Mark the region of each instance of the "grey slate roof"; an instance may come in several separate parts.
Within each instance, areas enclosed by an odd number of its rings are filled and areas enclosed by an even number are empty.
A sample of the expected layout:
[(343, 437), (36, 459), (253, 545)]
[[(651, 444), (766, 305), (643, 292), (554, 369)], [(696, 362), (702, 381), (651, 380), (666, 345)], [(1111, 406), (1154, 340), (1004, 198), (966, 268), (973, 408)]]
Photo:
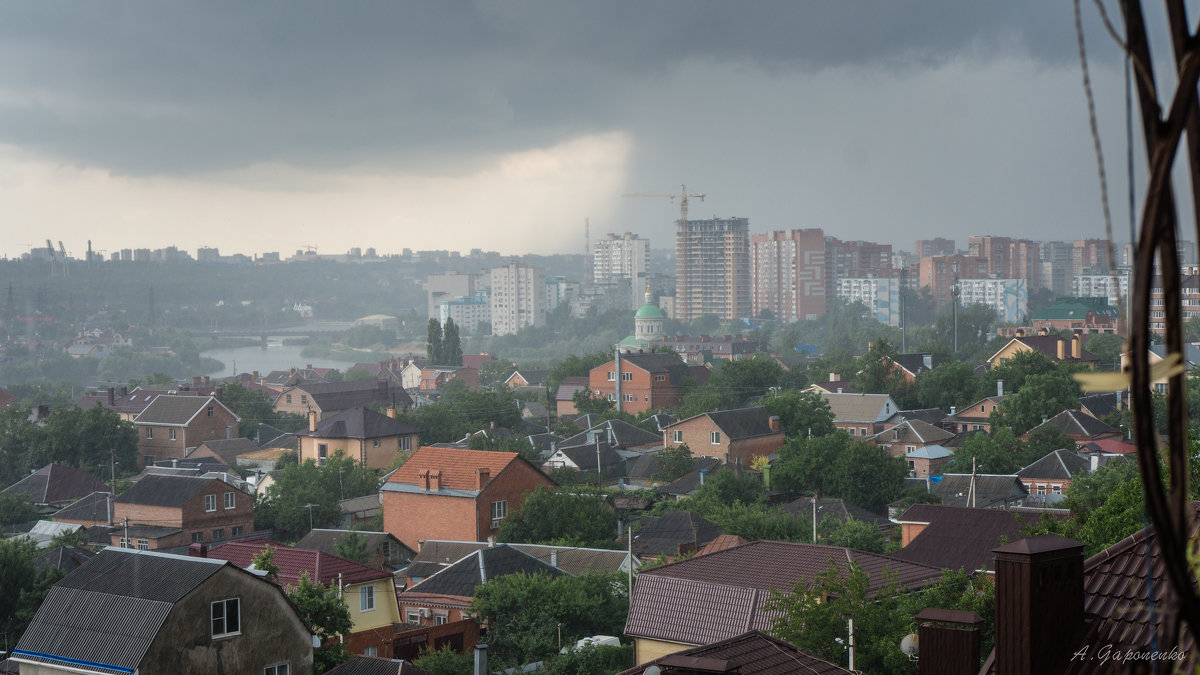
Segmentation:
[(220, 461), (229, 466), (236, 464), (238, 455), (259, 450), (259, 446), (249, 439), (238, 436), (238, 438), (209, 440), (202, 443), (200, 447), (206, 447), (214, 453)]
[(422, 430), (412, 425), (376, 412), (366, 407), (353, 407), (340, 412), (319, 422), (316, 431), (300, 430), (294, 435), (318, 438), (343, 438), (366, 439), (386, 436), (419, 434)]
[[(359, 531), (324, 529), (313, 529), (296, 543), (296, 548), (316, 550), (332, 555), (339, 555), (336, 545), (341, 537), (351, 534), (363, 537), (368, 551), (377, 551), (389, 543), (405, 552), (400, 557), (405, 560), (411, 559), (413, 552), (393, 535), (386, 532)], [(378, 495), (367, 496), (377, 499)]]
[[(581, 575), (590, 572), (611, 572), (621, 570), (628, 556), (624, 550), (616, 550), (515, 543), (506, 544), (549, 564), (553, 564), (552, 560), (557, 560), (556, 568), (573, 575)], [(422, 550), (413, 559), (412, 563), (403, 572), (406, 576), (420, 578), (428, 577), (476, 551), (489, 547), (488, 542), (468, 542), (429, 540), (422, 543)], [(640, 563), (635, 557), (634, 563), (635, 569)]]
[[(844, 522), (849, 519), (857, 520), (883, 528), (889, 527), (891, 523), (887, 518), (839, 498), (817, 497), (816, 514), (819, 523), (831, 518), (840, 522)], [(795, 518), (810, 522), (813, 516), (812, 495), (803, 495), (797, 499), (782, 506), (781, 511)]]
[(1083, 396), (1079, 398), (1080, 410), (1094, 417), (1099, 418), (1118, 411), (1118, 397), (1116, 392), (1104, 392)]
[(1017, 476), (1024, 479), (1055, 479), (1068, 480), (1079, 473), (1087, 473), (1090, 469), (1090, 460), (1067, 450), (1060, 449), (1052, 452), (1017, 472)]
[(676, 556), (691, 551), (698, 550), (721, 534), (719, 526), (689, 511), (675, 511), (660, 517), (643, 517), (645, 525), (634, 533), (632, 546), (635, 553), (641, 556), (650, 556), (663, 555)]
[(14, 651), (14, 656), (48, 664), (62, 663), (62, 659), (86, 661), (102, 673), (130, 672), (138, 667), (175, 604), (222, 568), (224, 561), (164, 555), (150, 552), (108, 548), (103, 551), (57, 583), (51, 590)]
[(907, 354), (897, 354), (891, 360), (899, 366), (914, 376), (919, 374), (924, 371), (931, 370), (941, 364), (943, 359), (928, 353), (909, 353)]
[(744, 408), (703, 413), (731, 440), (737, 440), (783, 432), (770, 429), (771, 412), (765, 407), (758, 406)]
[(408, 661), (365, 656), (357, 656), (325, 672), (325, 675), (433, 675), (432, 672), (421, 668)]
[[(153, 506), (179, 507), (212, 484), (217, 479), (186, 476), (171, 476), (152, 474), (144, 477), (118, 496), (116, 502)], [(233, 486), (229, 486), (228, 490), (234, 490)]]
[(43, 569), (54, 568), (68, 574), (75, 570), (96, 555), (88, 549), (74, 546), (61, 546), (46, 550), (39, 554), (35, 560), (35, 569), (40, 573)]
[(307, 394), (312, 402), (323, 411), (344, 410), (355, 407), (361, 407), (373, 403), (390, 404), (394, 402), (401, 407), (412, 407), (412, 399), (402, 387), (384, 380), (327, 383), (325, 382), (302, 384), (284, 392), (281, 396), (287, 393), (300, 392)]
[(1090, 439), (1109, 434), (1117, 434), (1117, 429), (1083, 412), (1074, 410), (1065, 410), (1027, 432), (1031, 434), (1043, 428), (1057, 429), (1068, 436), (1078, 439)]
[(181, 427), (186, 425), (194, 418), (202, 413), (210, 405), (219, 406), (227, 411), (236, 420), (241, 420), (235, 414), (214, 397), (159, 395), (143, 411), (134, 418), (134, 423), (140, 425), (171, 426)]
[(658, 434), (647, 431), (641, 428), (623, 421), (614, 419), (598, 423), (584, 431), (567, 438), (557, 444), (558, 449), (562, 449), (583, 446), (594, 447), (595, 441), (614, 449), (621, 449), (656, 444), (661, 445), (662, 437)]
[(658, 488), (658, 493), (677, 496), (688, 496), (699, 490), (702, 485), (702, 473), (706, 476), (712, 476), (719, 470), (729, 470), (741, 474), (746, 474), (761, 477), (761, 472), (740, 464), (722, 464), (720, 459), (709, 457), (696, 457), (694, 461), (695, 469), (676, 480)]
[(4, 489), (2, 493), (26, 495), (33, 504), (63, 504), (76, 500), (96, 491), (105, 490), (107, 486), (100, 480), (85, 472), (70, 466), (51, 463)]
[(469, 553), (453, 564), (440, 570), (405, 592), (466, 597), (472, 597), (476, 587), (494, 578), (517, 573), (532, 575), (543, 573), (553, 577), (562, 576), (565, 572), (513, 547), (506, 544), (499, 544), (494, 547), (485, 547)]
[[(1003, 507), (1007, 505), (1018, 505), (1028, 496), (1028, 492), (1016, 475), (977, 474), (975, 478), (975, 506), (985, 508)], [(972, 476), (968, 474), (943, 474), (939, 483), (930, 482), (930, 491), (941, 498), (943, 504), (957, 506), (970, 506), (969, 495)]]
[(921, 421), (931, 425), (938, 425), (946, 416), (946, 412), (939, 408), (927, 408), (923, 409), (900, 410), (887, 421), (890, 423), (899, 423), (903, 421)]

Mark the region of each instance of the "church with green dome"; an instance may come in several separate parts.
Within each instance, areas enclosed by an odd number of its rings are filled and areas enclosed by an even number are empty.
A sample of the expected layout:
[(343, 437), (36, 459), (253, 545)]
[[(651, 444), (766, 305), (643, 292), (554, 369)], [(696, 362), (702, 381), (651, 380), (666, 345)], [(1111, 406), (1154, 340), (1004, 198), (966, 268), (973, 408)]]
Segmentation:
[(647, 285), (644, 304), (637, 311), (634, 318), (635, 331), (633, 335), (628, 336), (619, 342), (618, 346), (624, 349), (643, 349), (648, 351), (650, 347), (650, 342), (661, 338), (663, 334), (665, 315), (662, 311), (652, 300), (652, 295)]

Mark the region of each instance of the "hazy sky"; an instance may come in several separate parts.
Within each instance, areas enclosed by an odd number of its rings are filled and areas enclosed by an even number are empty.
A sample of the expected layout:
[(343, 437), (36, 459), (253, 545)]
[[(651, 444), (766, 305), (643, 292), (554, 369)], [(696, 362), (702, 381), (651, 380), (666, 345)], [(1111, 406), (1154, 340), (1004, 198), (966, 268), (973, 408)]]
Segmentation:
[[(583, 252), (585, 218), (594, 239), (608, 232), (636, 231), (657, 248), (671, 247), (678, 204), (664, 199), (628, 199), (623, 193), (705, 192), (707, 200), (692, 203), (691, 217), (748, 216), (752, 232), (818, 226), (834, 237), (891, 242), (909, 250), (917, 238), (994, 233), (1051, 240), (1104, 236), (1070, 0), (1027, 0), (987, 3), (940, 0), (725, 2), (670, 1), (302, 2), (37, 1), (0, 3), (0, 255), (17, 256), (51, 238), (81, 258), (90, 238), (95, 249), (219, 246), (223, 253), (291, 252), (306, 245), (334, 255), (355, 246), (391, 253), (406, 248), (489, 249), (508, 254)], [(1085, 0), (1086, 30), (1118, 235), (1126, 233), (1123, 63)]]

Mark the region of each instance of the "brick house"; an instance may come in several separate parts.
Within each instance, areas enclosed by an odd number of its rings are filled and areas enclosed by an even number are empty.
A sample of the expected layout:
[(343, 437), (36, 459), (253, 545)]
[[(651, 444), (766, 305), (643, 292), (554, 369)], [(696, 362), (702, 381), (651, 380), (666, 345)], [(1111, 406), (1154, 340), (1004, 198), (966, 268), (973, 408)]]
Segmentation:
[(728, 463), (750, 465), (759, 457), (766, 457), (777, 452), (785, 443), (785, 434), (778, 417), (772, 415), (766, 407), (754, 407), (704, 413), (669, 425), (663, 431), (663, 447), (687, 444), (693, 455), (715, 457)]
[(277, 413), (289, 413), (307, 417), (310, 412), (316, 412), (319, 421), (350, 408), (375, 405), (392, 406), (405, 413), (412, 408), (412, 400), (402, 387), (393, 384), (386, 380), (368, 380), (362, 381), (328, 383), (324, 382), (301, 384), (284, 389), (274, 400), (273, 407)]
[(132, 421), (139, 433), (140, 468), (160, 460), (185, 457), (187, 448), (199, 446), (206, 441), (218, 439), (231, 439), (237, 437), (240, 418), (214, 397), (159, 395)]
[(887, 451), (889, 455), (899, 457), (926, 446), (942, 444), (954, 438), (955, 434), (921, 420), (908, 420), (887, 428), (874, 436), (866, 438)]
[(574, 401), (574, 396), (577, 391), (589, 391), (589, 378), (580, 376), (564, 377), (559, 385), (555, 395), (555, 414), (560, 417), (579, 414)]
[(899, 408), (888, 394), (834, 393), (821, 392), (820, 394), (829, 404), (834, 417), (833, 423), (836, 428), (846, 431), (851, 437), (864, 440), (879, 433), (888, 419), (898, 412)]
[(145, 476), (113, 500), (113, 523), (118, 527), (111, 534), (112, 546), (150, 550), (183, 546), (196, 542), (208, 543), (252, 532), (254, 527), (253, 497), (218, 478), (208, 478), (151, 474)]
[(299, 443), (298, 457), (301, 462), (311, 459), (319, 466), (340, 451), (346, 456), (369, 468), (384, 469), (389, 468), (399, 454), (411, 451), (418, 446), (421, 429), (395, 418), (395, 409), (389, 407), (386, 416), (367, 408), (355, 407), (318, 421), (318, 412), (310, 411), (308, 429), (296, 432)]
[(287, 546), (263, 539), (227, 542), (207, 550), (203, 545), (192, 547), (192, 554), (213, 559), (226, 560), (242, 568), (252, 567), (255, 556), (269, 546), (273, 551), (273, 563), (279, 568), (278, 581), (285, 588), (297, 587), (303, 574), (307, 574), (310, 579), (323, 585), (337, 587), (340, 583), (342, 596), (346, 599), (352, 624), (352, 631), (344, 636), (346, 648), (350, 653), (390, 658), (392, 626), (400, 621), (395, 585), (390, 571), (370, 567), (324, 552)]
[(29, 674), (108, 673), (175, 673), (313, 675), (313, 635), (294, 606), (278, 586), (227, 562), (132, 550), (105, 549), (55, 584), (13, 651), (10, 660), (20, 664), (20, 672)]
[(384, 529), (414, 550), (419, 550), (421, 540), (434, 539), (480, 541), (494, 535), (501, 522), (509, 513), (519, 510), (527, 493), (538, 487), (555, 488), (555, 483), (517, 453), (429, 447), (418, 449), (382, 486)]
[(1068, 450), (1060, 449), (1052, 452), (1017, 472), (1017, 476), (1028, 490), (1029, 496), (1027, 503), (1038, 505), (1052, 505), (1064, 499), (1073, 478), (1080, 473), (1087, 473), (1093, 470), (1091, 460)]
[(935, 444), (931, 444), (905, 451), (904, 458), (907, 464), (910, 478), (925, 478), (942, 474), (944, 469), (954, 456), (953, 451), (943, 446)]
[[(684, 379), (689, 373), (688, 367), (676, 355), (659, 353), (623, 353), (620, 357), (592, 369), (589, 373), (589, 387), (593, 396), (603, 397), (613, 402), (618, 410), (634, 414), (649, 410), (674, 407), (681, 400), (684, 387)], [(618, 385), (620, 389), (620, 401), (617, 395)]]
[(956, 434), (976, 431), (991, 432), (990, 414), (996, 410), (1004, 396), (998, 395), (996, 396), (989, 396), (959, 410), (952, 408), (950, 415), (945, 418), (941, 424), (943, 428)]
[(417, 389), (422, 392), (431, 392), (440, 391), (449, 381), (457, 379), (463, 382), (469, 389), (474, 391), (479, 389), (478, 370), (473, 368), (449, 366), (427, 366), (421, 370)]
[(1054, 362), (1063, 363), (1083, 364), (1094, 369), (1100, 359), (1084, 349), (1082, 335), (1076, 334), (1068, 338), (1055, 334), (1047, 334), (1043, 330), (1043, 334), (1032, 336), (1016, 336), (985, 361), (990, 368), (1024, 351), (1038, 351)]

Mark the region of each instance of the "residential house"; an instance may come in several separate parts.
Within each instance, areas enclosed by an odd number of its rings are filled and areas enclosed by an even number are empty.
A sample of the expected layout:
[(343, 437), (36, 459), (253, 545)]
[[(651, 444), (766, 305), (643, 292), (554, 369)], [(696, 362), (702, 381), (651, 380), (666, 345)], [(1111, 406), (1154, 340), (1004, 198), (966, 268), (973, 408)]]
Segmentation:
[(308, 415), (309, 425), (307, 429), (294, 433), (299, 440), (299, 458), (302, 463), (310, 459), (320, 466), (339, 452), (368, 468), (383, 469), (391, 467), (401, 453), (406, 453), (418, 446), (421, 429), (395, 418), (395, 408), (388, 407), (386, 416), (364, 407), (353, 407), (319, 420), (318, 412), (312, 410)]
[(576, 471), (596, 472), (599, 462), (601, 481), (625, 474), (626, 459), (606, 444), (596, 444), (554, 449), (552, 453), (541, 465), (544, 470), (561, 469)]
[(934, 445), (939, 445), (954, 438), (955, 434), (927, 422), (919, 420), (908, 420), (888, 427), (879, 433), (866, 439), (878, 445), (886, 451), (890, 456), (899, 457), (923, 447)]
[(946, 474), (928, 479), (929, 491), (938, 496), (945, 505), (987, 508), (1006, 508), (1022, 506), (1029, 494), (1021, 480), (1016, 475), (976, 474)]
[(347, 529), (352, 529), (369, 525), (382, 516), (382, 501), (380, 492), (357, 497), (339, 500), (339, 507), (342, 513), (342, 528)]
[(327, 671), (325, 675), (433, 675), (432, 671), (415, 666), (411, 661), (400, 659), (387, 659), (369, 656), (356, 656)]
[(289, 413), (307, 417), (310, 412), (316, 412), (319, 421), (348, 409), (374, 405), (391, 406), (402, 412), (408, 412), (412, 406), (412, 399), (403, 389), (384, 380), (301, 384), (284, 389), (273, 402), (273, 409), (279, 413)]
[(1079, 410), (1097, 419), (1102, 419), (1113, 413), (1117, 413), (1124, 409), (1126, 404), (1126, 392), (1103, 392), (1079, 397)]
[(694, 462), (694, 469), (683, 476), (658, 488), (658, 493), (673, 499), (680, 499), (692, 496), (702, 488), (705, 483), (706, 478), (711, 477), (719, 471), (731, 471), (740, 476), (751, 476), (760, 481), (764, 480), (762, 472), (743, 464), (725, 464), (717, 458), (705, 457), (695, 457)]
[(909, 353), (905, 354), (898, 354), (888, 359), (892, 364), (892, 370), (900, 375), (903, 380), (909, 383), (915, 382), (917, 376), (936, 367), (942, 363), (942, 359), (930, 353)]
[(1054, 362), (1061, 363), (1081, 364), (1091, 368), (1095, 368), (1099, 358), (1082, 348), (1083, 337), (1077, 333), (1068, 339), (1056, 334), (1042, 334), (1034, 336), (1015, 336), (999, 350), (985, 361), (989, 368), (997, 365), (1021, 352), (1032, 351), (1040, 352)]
[(206, 457), (215, 459), (226, 465), (231, 467), (239, 462), (239, 457), (260, 451), (260, 447), (250, 439), (241, 437), (230, 439), (216, 439), (205, 441), (187, 453), (186, 458), (195, 459)]
[(892, 558), (953, 570), (962, 569), (969, 573), (994, 571), (994, 549), (1009, 542), (1021, 539), (1022, 528), (1037, 522), (1041, 514), (1028, 514), (1001, 509), (977, 508), (939, 504), (914, 504), (895, 520), (901, 525), (901, 548), (888, 554)]
[(240, 418), (214, 397), (159, 395), (133, 421), (139, 435), (140, 466), (150, 465), (159, 460), (186, 457), (186, 448), (195, 447), (209, 440), (237, 438)]
[(721, 534), (719, 526), (689, 511), (674, 511), (661, 516), (643, 516), (642, 527), (633, 533), (632, 551), (640, 557), (660, 557), (670, 560), (699, 550)]
[(76, 533), (83, 529), (81, 525), (75, 524), (43, 520), (38, 520), (29, 531), (25, 532), (22, 536), (33, 541), (37, 549), (46, 549), (50, 548), (54, 539), (69, 534)]
[(481, 548), (437, 571), (399, 594), (398, 599), (405, 622), (409, 624), (439, 625), (471, 618), (470, 607), (476, 588), (490, 580), (512, 574), (563, 576), (566, 572), (505, 543), (493, 546)]
[(55, 584), (10, 656), (26, 674), (77, 673), (203, 673), (220, 674), (313, 675), (313, 634), (279, 587), (228, 562), (109, 547)]
[(961, 411), (952, 408), (950, 413), (942, 422), (941, 426), (947, 430), (956, 434), (962, 434), (968, 432), (979, 431), (990, 433), (991, 429), (990, 415), (995, 411), (1002, 400), (1004, 396), (999, 395), (987, 397), (965, 407)]
[(312, 529), (296, 543), (296, 548), (314, 550), (333, 555), (339, 555), (339, 542), (346, 537), (362, 537), (364, 548), (369, 552), (369, 557), (365, 564), (371, 567), (392, 571), (405, 567), (415, 557), (415, 552), (389, 533), (382, 532), (323, 529)]
[(850, 520), (855, 520), (876, 526), (880, 530), (888, 531), (892, 530), (892, 522), (886, 517), (875, 513), (839, 498), (823, 497), (811, 495), (801, 495), (800, 497), (780, 507), (781, 512), (799, 520), (811, 523), (815, 520), (818, 526), (828, 519), (840, 523)]
[(312, 581), (340, 589), (340, 594), (346, 598), (352, 625), (352, 631), (343, 637), (346, 647), (351, 654), (365, 654), (390, 658), (392, 625), (400, 621), (395, 586), (391, 572), (370, 567), (324, 552), (292, 547), (261, 539), (225, 542), (209, 549), (200, 544), (192, 548), (191, 553), (211, 559), (226, 560), (243, 569), (252, 568), (255, 556), (269, 547), (273, 552), (273, 564), (279, 568), (278, 581), (285, 589), (297, 587), (303, 574)]
[(1029, 430), (1022, 438), (1028, 438), (1041, 430), (1049, 429), (1057, 431), (1073, 439), (1079, 445), (1089, 442), (1107, 439), (1122, 439), (1121, 431), (1085, 413), (1075, 410), (1066, 410), (1045, 421), (1041, 424)]
[[(627, 573), (631, 565), (636, 571), (642, 564), (639, 558), (621, 550), (513, 543), (507, 545), (519, 550), (569, 574), (576, 576), (589, 573)], [(472, 542), (427, 540), (408, 566), (400, 574), (410, 588), (441, 570), (482, 549), (496, 546), (495, 542)]]
[(1087, 473), (1093, 470), (1091, 460), (1069, 450), (1058, 449), (1016, 472), (1029, 494), (1027, 502), (1032, 505), (1054, 505), (1064, 499), (1074, 477), (1082, 473)]
[(940, 445), (927, 445), (910, 450), (906, 450), (904, 456), (909, 472), (909, 477), (916, 478), (926, 478), (942, 474), (945, 467), (953, 460), (954, 452), (950, 449)]
[[(81, 525), (91, 530), (100, 526), (111, 526), (113, 522), (113, 505), (114, 495), (106, 491), (97, 491), (80, 499), (56, 512), (52, 517), (55, 522), (70, 523)], [(107, 539), (104, 544), (108, 544)]]
[(35, 569), (39, 574), (49, 568), (57, 569), (65, 575), (74, 571), (96, 555), (92, 550), (78, 546), (66, 545), (47, 549), (39, 553), (34, 562)]
[(894, 559), (841, 547), (769, 541), (757, 541), (704, 555), (689, 558), (640, 572), (636, 581), (625, 631), (635, 641), (635, 661), (640, 664), (693, 647), (730, 639), (748, 630), (770, 630), (774, 615), (763, 608), (773, 592), (788, 593), (799, 583), (808, 583), (831, 567), (846, 571), (852, 561), (869, 576), (868, 593), (872, 594), (893, 581), (914, 591), (937, 582), (942, 573), (939, 568)]
[(420, 386), (423, 370), (426, 364), (425, 359), (410, 359), (401, 371), (401, 377), (402, 387), (407, 391), (416, 391)]
[(544, 369), (540, 370), (530, 369), (524, 370), (515, 370), (504, 382), (504, 386), (509, 389), (514, 389), (530, 387), (540, 390), (546, 377), (550, 374), (550, 370)]
[(647, 454), (661, 449), (661, 436), (620, 420), (606, 420), (584, 431), (552, 444), (543, 468), (565, 468), (587, 471), (596, 471), (597, 454), (603, 469), (603, 475), (606, 479), (625, 475), (628, 461), (633, 461)]
[(858, 393), (855, 389), (852, 381), (842, 379), (840, 374), (830, 372), (828, 380), (815, 382), (801, 391), (808, 392), (815, 392), (821, 394), (851, 394)]
[(1069, 330), (1079, 333), (1112, 333), (1116, 331), (1117, 325), (1121, 318), (1119, 309), (1109, 304), (1108, 298), (1100, 297), (1059, 297), (1055, 303), (1036, 312), (1032, 317), (1032, 326), (1034, 330)]
[(104, 491), (108, 489), (105, 483), (88, 473), (72, 467), (51, 462), (45, 466), (4, 489), (0, 494), (23, 496), (35, 505), (43, 505), (57, 509), (65, 506), (96, 491)]
[(634, 414), (649, 410), (674, 407), (681, 399), (689, 369), (676, 355), (661, 353), (623, 353), (616, 358), (591, 370), (589, 374), (589, 386), (593, 396), (606, 398), (614, 403), (617, 410)]
[[(1182, 364), (1186, 373), (1192, 373), (1200, 363), (1200, 348), (1190, 343), (1183, 345)], [(1151, 368), (1164, 360), (1167, 354), (1166, 345), (1158, 344), (1149, 346), (1148, 362)], [(1164, 376), (1151, 382), (1151, 386), (1155, 391), (1165, 394), (1167, 390), (1168, 378)], [(1121, 366), (1123, 371), (1130, 368), (1130, 352), (1125, 351), (1121, 356)]]
[(111, 534), (111, 545), (142, 550), (152, 550), (182, 546), (197, 542), (209, 543), (250, 533), (254, 528), (253, 497), (221, 479), (196, 477), (147, 475), (116, 497), (113, 503), (113, 523), (118, 526)]
[(834, 416), (834, 426), (847, 432), (851, 437), (864, 440), (879, 433), (887, 420), (900, 409), (888, 394), (830, 393), (820, 393), (829, 404)]
[(740, 675), (782, 675), (786, 674), (827, 675), (850, 675), (854, 672), (796, 649), (793, 645), (768, 635), (759, 630), (753, 630), (727, 639), (662, 656), (621, 672), (619, 675), (645, 675), (649, 673), (699, 672), (708, 673), (726, 673)]
[(428, 366), (422, 369), (419, 383), (417, 389), (423, 393), (439, 392), (449, 381), (457, 379), (465, 384), (469, 390), (479, 390), (478, 375), (478, 370), (466, 367), (444, 366)]
[(555, 413), (559, 418), (579, 414), (574, 401), (574, 396), (577, 391), (589, 391), (589, 382), (588, 377), (578, 376), (565, 377), (560, 383), (555, 395)]
[(77, 401), (76, 406), (84, 410), (99, 406), (114, 410), (122, 420), (131, 421), (149, 406), (152, 401), (159, 396), (212, 396), (220, 399), (220, 387), (204, 383), (193, 385), (185, 384), (173, 389), (155, 389), (136, 387), (132, 390), (122, 387), (119, 395), (114, 387), (109, 387), (105, 392), (91, 393)]
[(694, 456), (709, 456), (723, 459), (726, 463), (752, 465), (756, 459), (776, 454), (786, 441), (785, 433), (777, 416), (773, 416), (765, 406), (753, 407), (704, 413), (672, 424), (663, 430), (663, 447), (686, 444)]
[(552, 490), (556, 485), (545, 474), (515, 453), (429, 447), (420, 448), (386, 480), (381, 489), (383, 495), (384, 529), (414, 550), (419, 550), (420, 542), (425, 539), (482, 540), (494, 535), (503, 519), (520, 508), (527, 493), (540, 486)]

